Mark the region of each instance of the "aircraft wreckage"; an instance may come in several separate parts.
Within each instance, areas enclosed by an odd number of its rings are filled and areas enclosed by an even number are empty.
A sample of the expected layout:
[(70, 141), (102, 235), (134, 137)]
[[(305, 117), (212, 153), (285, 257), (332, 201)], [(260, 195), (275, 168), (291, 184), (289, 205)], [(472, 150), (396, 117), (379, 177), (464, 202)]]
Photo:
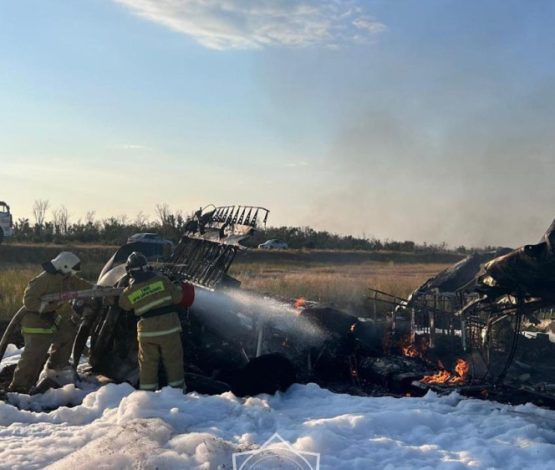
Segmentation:
[[(125, 262), (130, 252), (139, 251), (154, 261), (153, 266), (175, 281), (188, 282), (195, 286), (196, 298), (191, 308), (181, 310), (187, 389), (204, 393), (219, 393), (229, 390), (240, 396), (284, 390), (294, 382), (315, 382), (334, 391), (368, 395), (422, 395), (429, 387), (441, 393), (455, 389), (472, 396), (517, 402), (530, 401), (555, 408), (555, 346), (546, 334), (526, 331), (543, 318), (550, 319), (555, 301), (555, 222), (538, 244), (471, 255), (423, 284), (405, 300), (379, 291), (371, 291), (368, 315), (362, 318), (309, 302), (286, 303), (240, 290), (240, 283), (229, 275), (229, 270), (244, 241), (267, 220), (269, 211), (263, 207), (240, 206), (209, 207), (197, 212), (186, 225), (182, 237), (172, 254), (162, 259), (154, 244), (139, 241), (121, 246), (103, 267), (97, 282), (96, 303), (74, 301), (81, 310), (81, 321), (73, 350), (73, 361), (81, 378), (89, 377), (102, 382), (128, 382), (136, 386), (138, 379), (136, 317), (97, 297), (112, 297), (128, 284)], [(81, 298), (91, 293), (68, 293), (65, 298)], [(0, 345), (0, 357), (4, 351), (9, 335), (5, 334)], [(160, 383), (164, 385), (164, 371), (160, 369)]]
[[(454, 389), (472, 396), (515, 402), (533, 401), (542, 405), (555, 407), (555, 336), (549, 329), (555, 319), (555, 220), (537, 244), (526, 245), (515, 250), (505, 248), (489, 252), (473, 254), (427, 281), (406, 299), (399, 299), (387, 293), (372, 290), (372, 301), (391, 306), (389, 343), (397, 346), (399, 352), (407, 356), (420, 358), (430, 365), (436, 364), (438, 372), (410, 382), (413, 387), (444, 392)], [(415, 374), (407, 374), (413, 380)]]

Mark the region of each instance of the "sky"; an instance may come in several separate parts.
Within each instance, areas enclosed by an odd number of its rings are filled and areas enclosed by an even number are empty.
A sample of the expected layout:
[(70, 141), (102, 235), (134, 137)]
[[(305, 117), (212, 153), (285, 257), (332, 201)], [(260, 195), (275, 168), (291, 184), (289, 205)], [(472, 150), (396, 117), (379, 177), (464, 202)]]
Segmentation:
[(309, 226), (342, 234), (433, 243), (516, 246), (537, 241), (555, 216), (555, 27), (555, 2), (547, 0), (318, 0), (87, 0), (0, 0), (0, 199), (10, 203), (15, 218), (31, 217), (34, 200), (49, 200), (51, 211), (64, 205), (74, 221), (94, 210), (97, 218), (124, 215), (133, 220), (139, 212), (154, 218), (157, 203), (185, 213), (204, 205), (251, 204), (270, 208), (270, 225)]

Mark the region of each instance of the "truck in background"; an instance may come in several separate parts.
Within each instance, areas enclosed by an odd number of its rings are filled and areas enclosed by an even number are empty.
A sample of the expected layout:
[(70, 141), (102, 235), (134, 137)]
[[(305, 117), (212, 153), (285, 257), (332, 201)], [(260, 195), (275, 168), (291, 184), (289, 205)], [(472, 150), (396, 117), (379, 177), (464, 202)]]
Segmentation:
[(11, 237), (13, 234), (13, 218), (10, 209), (9, 205), (4, 201), (0, 201), (0, 245), (6, 237)]

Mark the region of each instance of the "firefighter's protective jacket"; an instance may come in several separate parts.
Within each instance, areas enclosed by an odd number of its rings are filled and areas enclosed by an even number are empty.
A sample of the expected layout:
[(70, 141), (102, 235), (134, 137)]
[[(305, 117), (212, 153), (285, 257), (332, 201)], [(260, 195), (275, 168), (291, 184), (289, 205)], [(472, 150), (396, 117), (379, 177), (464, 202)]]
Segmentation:
[(21, 330), (25, 340), (25, 347), (22, 355), (14, 372), (13, 380), (9, 387), (9, 391), (28, 393), (35, 384), (47, 358), (49, 348), (51, 348), (47, 367), (51, 369), (60, 369), (66, 366), (71, 353), (71, 347), (75, 333), (75, 326), (68, 318), (64, 318), (64, 313), (61, 308), (63, 304), (58, 303), (42, 304), (41, 297), (47, 294), (53, 294), (90, 288), (91, 284), (87, 281), (72, 275), (66, 275), (46, 270), (30, 281), (24, 293), (23, 303), (26, 311), (21, 321)]
[(130, 284), (123, 292), (119, 299), (119, 306), (123, 309), (128, 311), (133, 310), (136, 315), (140, 317), (137, 327), (138, 338), (144, 338), (160, 336), (181, 331), (181, 323), (173, 305), (180, 303), (182, 296), (181, 287), (173, 284), (166, 276), (152, 272), (140, 273), (130, 280)]
[(53, 334), (56, 330), (56, 325), (60, 320), (57, 311), (62, 305), (58, 303), (53, 303), (42, 305), (41, 297), (44, 295), (91, 288), (92, 284), (85, 280), (76, 276), (43, 271), (37, 276), (30, 281), (24, 292), (23, 301), (24, 306), (27, 311), (22, 320), (22, 334)]

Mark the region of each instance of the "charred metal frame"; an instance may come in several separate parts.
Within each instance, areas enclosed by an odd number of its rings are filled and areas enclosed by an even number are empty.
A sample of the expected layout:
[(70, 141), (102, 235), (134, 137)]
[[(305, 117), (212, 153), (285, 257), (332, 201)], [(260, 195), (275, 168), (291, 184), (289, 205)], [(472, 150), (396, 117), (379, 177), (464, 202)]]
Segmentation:
[(254, 206), (220, 206), (208, 211), (202, 209), (196, 212), (191, 220), (186, 224), (184, 233), (169, 262), (165, 264), (163, 271), (173, 279), (185, 280), (213, 290), (217, 285), (221, 283), (229, 269), (238, 251), (243, 248), (239, 242), (252, 235), (253, 231), (261, 224), (265, 226), (269, 213), (266, 208)]
[[(539, 311), (545, 311), (544, 315), (552, 315), (553, 310), (550, 301), (518, 295), (504, 295), (492, 298), (476, 293), (445, 293), (433, 292), (411, 299), (404, 299), (378, 290), (370, 289), (369, 300), (374, 321), (378, 318), (377, 312), (381, 306), (389, 306), (388, 310), (382, 318), (387, 322), (393, 342), (402, 343), (409, 336), (410, 344), (414, 344), (416, 335), (427, 335), (429, 350), (438, 348), (438, 340), (442, 340), (442, 352), (448, 355), (462, 355), (471, 365), (470, 384), (497, 385), (502, 384), (514, 359), (522, 333), (522, 326), (525, 319), (533, 319)], [(402, 318), (408, 326), (403, 332), (399, 324)]]

